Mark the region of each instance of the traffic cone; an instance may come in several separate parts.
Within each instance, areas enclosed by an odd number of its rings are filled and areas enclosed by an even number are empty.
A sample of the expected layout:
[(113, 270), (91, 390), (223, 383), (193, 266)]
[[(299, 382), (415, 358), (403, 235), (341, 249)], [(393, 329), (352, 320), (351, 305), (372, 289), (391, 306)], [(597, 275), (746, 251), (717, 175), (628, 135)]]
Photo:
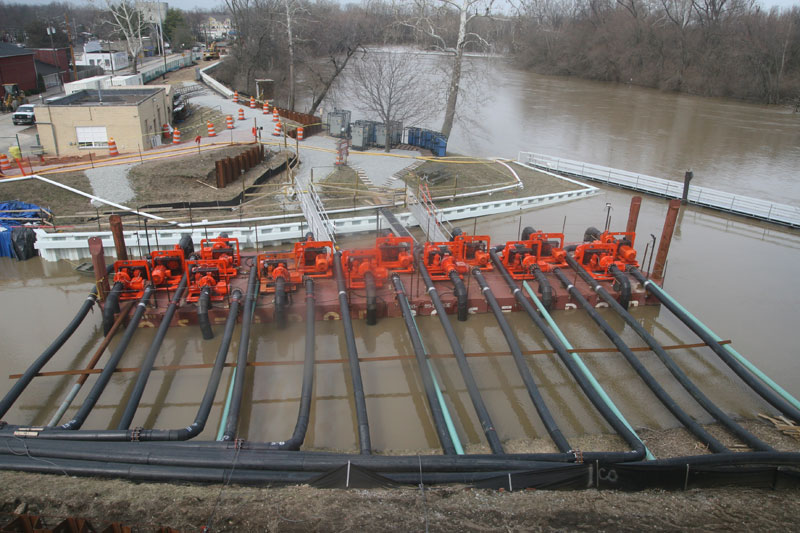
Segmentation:
[(304, 139), (304, 130), (302, 126), (300, 127), (298, 127), (297, 130), (296, 137), (298, 141), (303, 141)]
[(238, 103), (239, 102), (239, 98), (238, 91), (236, 91), (234, 92), (233, 101), (234, 103)]
[(281, 131), (281, 123), (276, 121), (275, 126), (273, 133), (273, 136), (281, 136), (282, 132)]
[(254, 96), (251, 96), (250, 99), (250, 107), (251, 109), (255, 109), (256, 107), (255, 99)]
[(207, 125), (208, 135), (210, 137), (215, 137), (216, 135), (214, 124), (210, 121), (207, 121)]
[(112, 157), (119, 156), (119, 152), (118, 152), (116, 144), (113, 138), (109, 138), (108, 145), (109, 151), (109, 155)]
[(264, 115), (268, 115), (269, 113), (269, 106), (267, 101), (265, 101), (263, 105), (263, 113)]
[(245, 120), (244, 111), (241, 107), (239, 110), (238, 119), (241, 120)]
[(181, 140), (181, 134), (180, 130), (176, 128), (173, 132), (172, 143), (173, 144), (180, 144)]
[(338, 151), (337, 152), (335, 163), (336, 166), (340, 166), (342, 163), (342, 153)]
[(226, 125), (227, 129), (234, 129), (234, 121), (232, 116), (230, 115), (229, 114), (226, 118)]
[(279, 122), (279, 115), (278, 110), (274, 105), (273, 107), (273, 122)]
[(10, 161), (6, 155), (7, 154), (1, 153), (0, 154), (0, 171), (4, 173), (12, 170), (12, 167)]

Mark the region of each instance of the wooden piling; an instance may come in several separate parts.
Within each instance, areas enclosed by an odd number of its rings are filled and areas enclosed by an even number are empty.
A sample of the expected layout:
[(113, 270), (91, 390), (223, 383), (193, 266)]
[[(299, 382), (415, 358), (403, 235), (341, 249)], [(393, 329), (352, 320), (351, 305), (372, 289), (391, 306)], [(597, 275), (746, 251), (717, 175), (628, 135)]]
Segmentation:
[(669, 249), (676, 224), (677, 218), (680, 208), (681, 200), (677, 199), (670, 200), (663, 230), (653, 270), (652, 277), (659, 279), (663, 279), (663, 275)]

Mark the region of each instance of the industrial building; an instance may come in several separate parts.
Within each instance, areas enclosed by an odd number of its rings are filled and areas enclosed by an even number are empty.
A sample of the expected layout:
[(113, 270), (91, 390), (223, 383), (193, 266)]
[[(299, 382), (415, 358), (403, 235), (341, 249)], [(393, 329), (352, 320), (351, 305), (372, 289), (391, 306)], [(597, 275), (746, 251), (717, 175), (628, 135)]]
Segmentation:
[(120, 152), (146, 149), (159, 145), (163, 124), (171, 120), (171, 99), (164, 87), (149, 87), (103, 89), (99, 90), (82, 90), (52, 101), (45, 106), (37, 107), (37, 125), (40, 141), (46, 154), (58, 156), (71, 155), (83, 155), (88, 152), (107, 149), (110, 137), (114, 139)]

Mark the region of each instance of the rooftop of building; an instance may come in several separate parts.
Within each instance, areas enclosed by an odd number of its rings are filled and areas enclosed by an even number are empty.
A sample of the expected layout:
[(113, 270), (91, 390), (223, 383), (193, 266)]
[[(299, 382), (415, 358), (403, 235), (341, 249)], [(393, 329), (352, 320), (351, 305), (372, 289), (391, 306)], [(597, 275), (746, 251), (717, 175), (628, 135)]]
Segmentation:
[(108, 106), (137, 105), (144, 101), (153, 95), (165, 89), (158, 87), (151, 88), (113, 88), (98, 90), (89, 89), (78, 91), (74, 93), (52, 101), (47, 105), (54, 106)]

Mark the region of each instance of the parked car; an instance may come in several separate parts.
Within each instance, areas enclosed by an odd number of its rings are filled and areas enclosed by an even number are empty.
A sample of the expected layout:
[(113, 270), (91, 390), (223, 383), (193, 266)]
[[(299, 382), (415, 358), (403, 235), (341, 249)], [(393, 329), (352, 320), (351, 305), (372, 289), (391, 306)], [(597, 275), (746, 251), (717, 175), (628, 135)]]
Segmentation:
[(12, 120), (14, 125), (28, 124), (35, 124), (34, 104), (26, 104), (18, 107), (12, 116)]

